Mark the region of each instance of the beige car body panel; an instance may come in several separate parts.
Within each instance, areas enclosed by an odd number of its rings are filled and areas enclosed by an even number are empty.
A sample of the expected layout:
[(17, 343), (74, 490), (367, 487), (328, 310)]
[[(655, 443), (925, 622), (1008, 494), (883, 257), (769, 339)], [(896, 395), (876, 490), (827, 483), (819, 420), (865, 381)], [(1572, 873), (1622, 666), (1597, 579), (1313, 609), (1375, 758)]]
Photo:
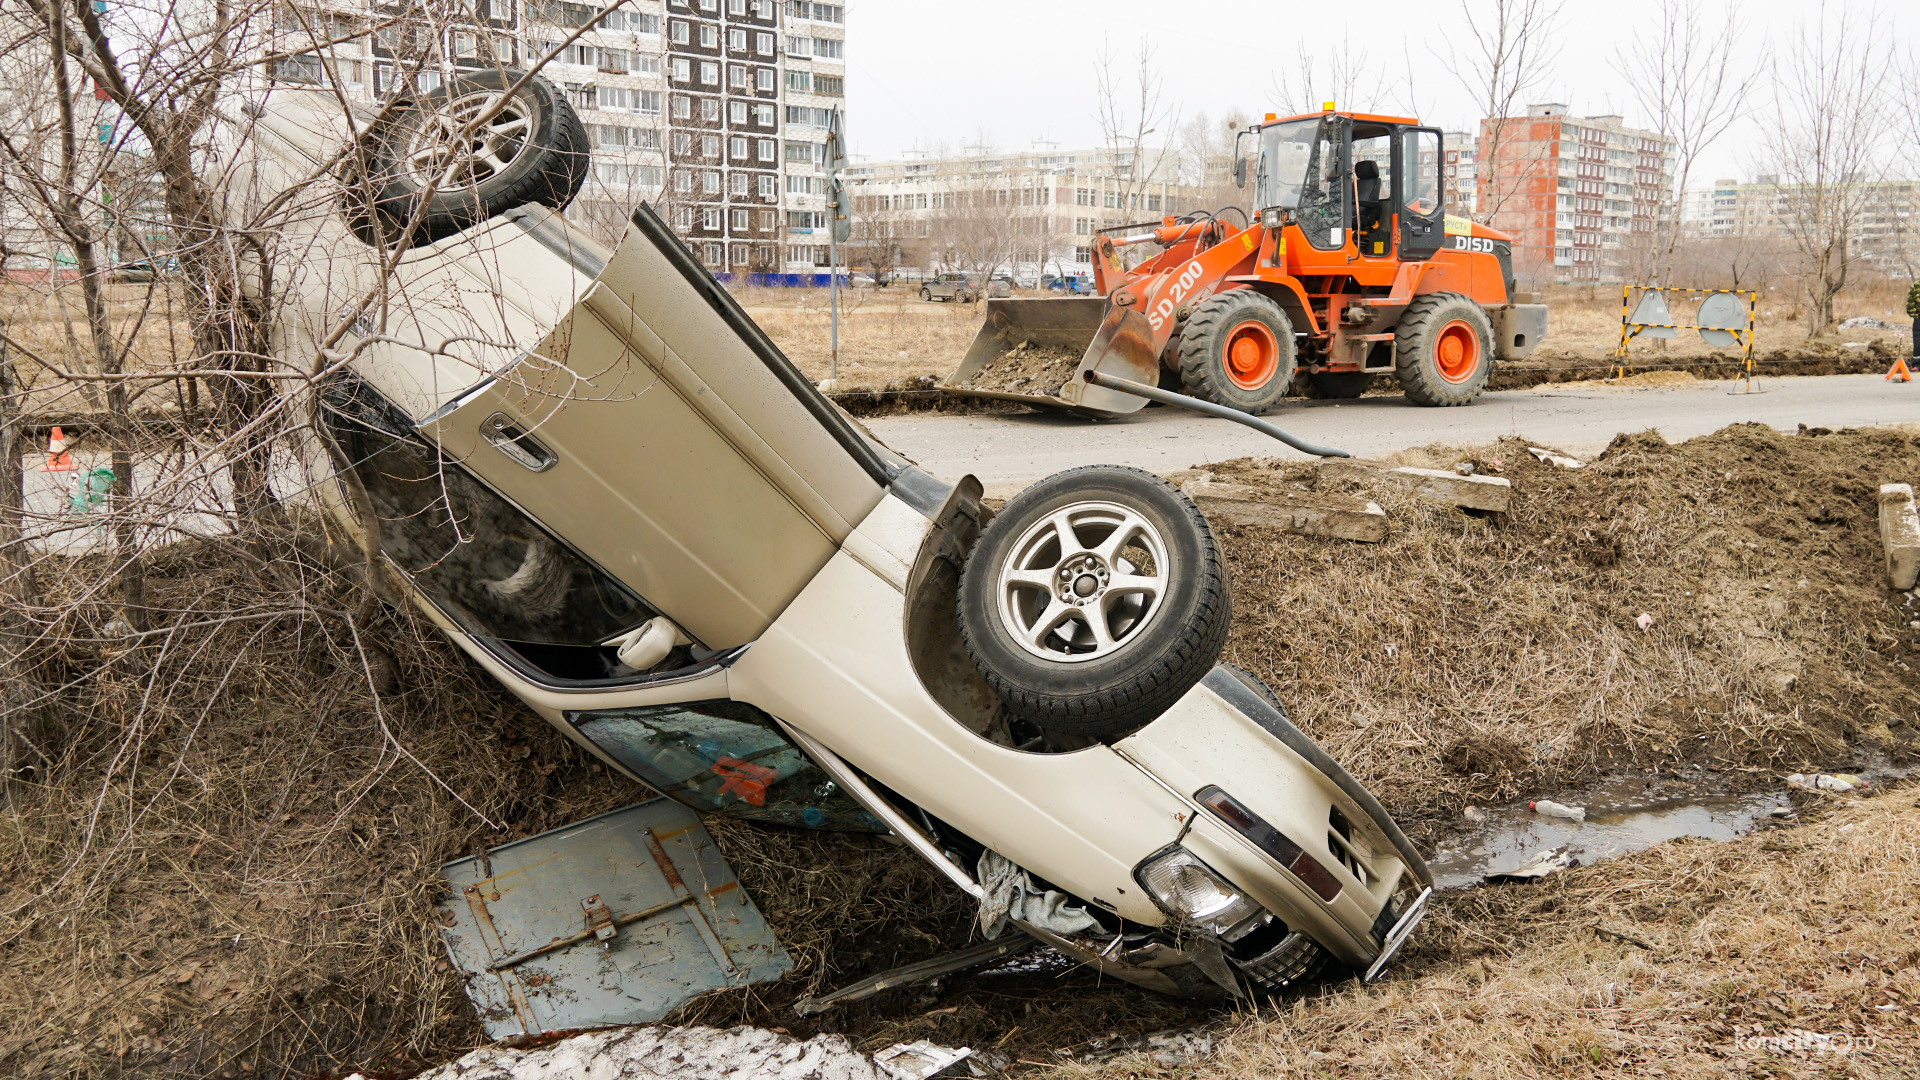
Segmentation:
[[(516, 363), (422, 425), (442, 448), (712, 649), (753, 642), (821, 569), (883, 491), (641, 235), (630, 234), (577, 305)], [(482, 427), (503, 413), (553, 452), (555, 463), (535, 473), (482, 439)], [(561, 262), (549, 253), (522, 252), (522, 265)]]

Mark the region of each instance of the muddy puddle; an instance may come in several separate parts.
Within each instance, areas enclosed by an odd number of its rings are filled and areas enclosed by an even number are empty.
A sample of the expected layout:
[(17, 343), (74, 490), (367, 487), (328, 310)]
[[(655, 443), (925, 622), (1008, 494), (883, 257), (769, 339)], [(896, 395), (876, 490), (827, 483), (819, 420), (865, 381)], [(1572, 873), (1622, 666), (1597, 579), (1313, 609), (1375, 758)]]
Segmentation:
[[(1788, 784), (1776, 776), (1757, 785), (1748, 773), (1617, 777), (1580, 789), (1539, 796), (1564, 805), (1585, 808), (1585, 821), (1574, 821), (1529, 810), (1527, 801), (1481, 809), (1482, 820), (1463, 820), (1459, 828), (1442, 840), (1428, 861), (1438, 887), (1462, 887), (1482, 883), (1487, 877), (1523, 870), (1545, 853), (1560, 852), (1577, 865), (1617, 857), (1685, 836), (1726, 841), (1760, 828), (1791, 821), (1796, 813)], [(1911, 771), (1880, 765), (1851, 771), (1872, 781), (1865, 794)]]

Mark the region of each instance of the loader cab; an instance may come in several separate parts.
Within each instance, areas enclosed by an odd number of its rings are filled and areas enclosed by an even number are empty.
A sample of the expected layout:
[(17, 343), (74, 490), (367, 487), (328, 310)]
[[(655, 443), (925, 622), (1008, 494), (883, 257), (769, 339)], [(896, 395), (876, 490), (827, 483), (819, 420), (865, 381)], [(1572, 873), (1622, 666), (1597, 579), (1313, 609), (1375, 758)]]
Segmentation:
[(1368, 260), (1422, 261), (1439, 250), (1444, 236), (1441, 183), (1442, 133), (1411, 118), (1329, 112), (1271, 122), (1256, 129), (1260, 149), (1255, 171), (1254, 205), (1271, 224), (1294, 223), (1312, 248)]

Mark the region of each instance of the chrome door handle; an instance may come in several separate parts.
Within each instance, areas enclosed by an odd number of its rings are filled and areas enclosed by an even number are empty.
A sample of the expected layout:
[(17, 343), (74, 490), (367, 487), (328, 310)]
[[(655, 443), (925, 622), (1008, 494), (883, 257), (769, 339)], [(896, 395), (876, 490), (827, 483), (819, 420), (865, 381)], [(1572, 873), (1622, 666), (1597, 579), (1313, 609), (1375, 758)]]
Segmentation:
[(536, 473), (547, 471), (557, 463), (557, 456), (504, 413), (496, 412), (484, 420), (480, 427), (481, 436), (511, 460)]

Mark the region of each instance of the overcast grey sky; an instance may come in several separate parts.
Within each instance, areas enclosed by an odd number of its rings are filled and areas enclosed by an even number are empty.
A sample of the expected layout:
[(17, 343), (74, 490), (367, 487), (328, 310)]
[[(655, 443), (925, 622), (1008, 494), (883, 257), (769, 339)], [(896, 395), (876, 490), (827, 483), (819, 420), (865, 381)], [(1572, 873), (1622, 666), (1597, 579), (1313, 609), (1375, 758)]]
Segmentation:
[[(1467, 45), (1458, 5), (1447, 0), (1369, 0), (1363, 5), (1309, 4), (1283, 0), (853, 0), (848, 5), (848, 110), (852, 152), (871, 161), (892, 158), (912, 149), (960, 148), (984, 136), (996, 150), (1024, 149), (1037, 138), (1083, 147), (1100, 141), (1093, 72), (1104, 43), (1126, 64), (1144, 39), (1154, 47), (1169, 101), (1185, 116), (1241, 110), (1252, 117), (1276, 108), (1271, 87), (1281, 65), (1292, 66), (1301, 41), (1312, 47), (1365, 53), (1377, 75), (1378, 97), (1339, 105), (1395, 111), (1416, 100), (1421, 118), (1454, 129), (1477, 124), (1479, 113), (1446, 64), (1453, 48)], [(1655, 18), (1656, 0), (1569, 1), (1564, 12), (1557, 69), (1537, 98), (1567, 103), (1577, 115), (1620, 113), (1632, 121), (1645, 121), (1611, 61)], [(1746, 0), (1734, 9), (1746, 32), (1744, 64), (1759, 63), (1765, 37), (1784, 38), (1818, 7), (1807, 0)], [(1747, 177), (1758, 157), (1750, 129), (1737, 128), (1714, 147), (1695, 174), (1697, 183), (1725, 175)], [(1879, 6), (1885, 30), (1905, 50), (1920, 22), (1920, 5), (1900, 0)], [(1852, 0), (1864, 13), (1868, 0)]]

